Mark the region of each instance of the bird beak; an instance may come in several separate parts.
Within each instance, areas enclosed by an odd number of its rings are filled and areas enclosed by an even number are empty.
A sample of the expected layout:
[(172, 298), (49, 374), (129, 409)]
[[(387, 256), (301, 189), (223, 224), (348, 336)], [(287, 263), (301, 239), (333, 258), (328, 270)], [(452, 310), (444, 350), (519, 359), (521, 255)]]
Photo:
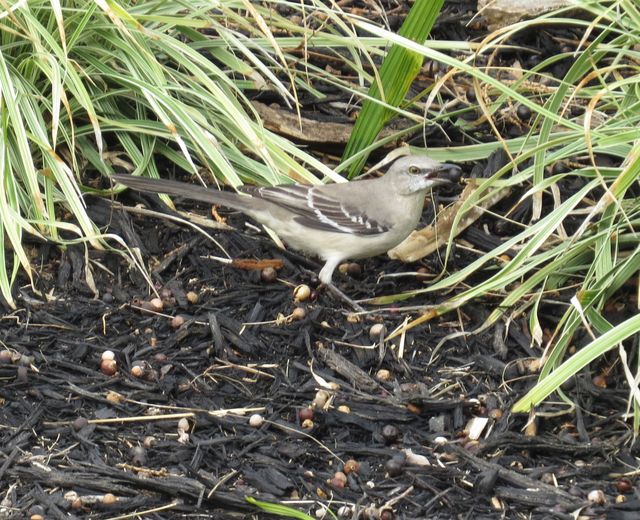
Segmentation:
[(433, 181), (437, 182), (437, 185), (444, 185), (451, 184), (459, 182), (461, 175), (462, 171), (460, 167), (452, 164), (443, 163), (436, 169), (431, 173), (434, 174)]

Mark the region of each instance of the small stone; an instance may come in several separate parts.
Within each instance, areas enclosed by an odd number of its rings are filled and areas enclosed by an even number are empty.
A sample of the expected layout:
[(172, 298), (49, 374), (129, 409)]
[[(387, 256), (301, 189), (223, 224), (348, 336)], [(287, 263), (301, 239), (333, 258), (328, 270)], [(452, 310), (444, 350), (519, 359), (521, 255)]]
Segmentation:
[(152, 310), (156, 312), (160, 312), (163, 310), (164, 306), (163, 301), (159, 298), (154, 298), (149, 301), (150, 306), (150, 310)]
[(394, 477), (398, 476), (402, 473), (404, 466), (404, 458), (394, 457), (390, 459), (385, 463), (385, 471), (390, 477)]
[(384, 333), (385, 332), (385, 328), (384, 324), (380, 323), (376, 323), (371, 326), (369, 330), (369, 336), (371, 340), (378, 341)]
[(592, 504), (601, 505), (605, 504), (606, 503), (606, 499), (605, 495), (603, 491), (599, 489), (595, 489), (597, 490), (592, 490), (588, 493), (587, 498)]
[(267, 267), (261, 270), (261, 280), (266, 283), (272, 283), (276, 281), (277, 279), (277, 272), (275, 268), (271, 267)]
[(139, 466), (144, 466), (146, 462), (146, 451), (144, 447), (139, 445), (133, 447), (130, 451), (131, 461), (134, 465)]
[(399, 429), (394, 425), (388, 424), (383, 427), (381, 432), (383, 437), (387, 443), (392, 443), (398, 438), (400, 434)]
[(78, 493), (73, 490), (69, 490), (71, 491), (68, 491), (63, 495), (64, 499), (68, 501), (68, 502), (72, 502), (78, 499), (79, 497)]
[(249, 425), (254, 428), (258, 428), (262, 426), (263, 425), (265, 421), (263, 416), (259, 414), (252, 414), (249, 419)]
[(391, 381), (393, 379), (392, 375), (390, 371), (386, 369), (379, 369), (376, 373), (376, 378), (378, 381), (385, 382)]
[(178, 422), (178, 424), (177, 428), (179, 432), (187, 432), (190, 430), (190, 426), (189, 422), (186, 418), (182, 417)]
[(101, 358), (103, 360), (113, 360), (115, 359), (115, 355), (113, 351), (107, 350), (103, 352)]
[(87, 419), (83, 417), (77, 417), (73, 422), (73, 428), (75, 431), (79, 431), (88, 425), (89, 423)]

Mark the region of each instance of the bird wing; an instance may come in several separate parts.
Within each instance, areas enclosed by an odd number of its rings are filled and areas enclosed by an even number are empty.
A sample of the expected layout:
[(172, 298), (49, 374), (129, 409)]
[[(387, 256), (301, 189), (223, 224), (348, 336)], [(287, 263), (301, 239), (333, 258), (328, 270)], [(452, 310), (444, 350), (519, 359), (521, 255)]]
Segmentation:
[(319, 190), (319, 186), (294, 185), (267, 187), (244, 187), (240, 189), (256, 198), (264, 200), (287, 209), (295, 214), (294, 220), (304, 226), (315, 229), (355, 235), (374, 235), (384, 233), (390, 230), (390, 226), (386, 223), (371, 218), (362, 208), (358, 209), (346, 203), (329, 193)]

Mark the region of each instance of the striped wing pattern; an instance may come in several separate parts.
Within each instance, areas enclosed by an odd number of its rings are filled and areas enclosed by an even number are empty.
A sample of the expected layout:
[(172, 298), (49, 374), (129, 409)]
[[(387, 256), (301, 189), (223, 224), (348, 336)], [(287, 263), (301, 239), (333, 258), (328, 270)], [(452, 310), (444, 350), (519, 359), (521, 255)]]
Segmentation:
[(319, 190), (317, 186), (292, 185), (272, 187), (243, 187), (243, 191), (253, 196), (286, 208), (295, 214), (294, 220), (307, 227), (315, 229), (357, 235), (375, 235), (389, 231), (389, 226), (370, 218), (366, 214)]

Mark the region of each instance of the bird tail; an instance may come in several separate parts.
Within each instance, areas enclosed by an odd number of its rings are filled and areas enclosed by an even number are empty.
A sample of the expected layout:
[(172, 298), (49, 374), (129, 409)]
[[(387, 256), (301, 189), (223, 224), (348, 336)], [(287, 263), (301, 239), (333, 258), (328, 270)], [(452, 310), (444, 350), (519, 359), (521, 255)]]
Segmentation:
[(146, 192), (160, 193), (188, 198), (188, 199), (201, 201), (213, 204), (218, 204), (242, 211), (246, 211), (254, 205), (251, 201), (252, 197), (239, 195), (235, 193), (212, 189), (186, 183), (162, 179), (153, 179), (130, 175), (122, 175), (118, 174), (110, 176), (114, 181), (139, 191)]

